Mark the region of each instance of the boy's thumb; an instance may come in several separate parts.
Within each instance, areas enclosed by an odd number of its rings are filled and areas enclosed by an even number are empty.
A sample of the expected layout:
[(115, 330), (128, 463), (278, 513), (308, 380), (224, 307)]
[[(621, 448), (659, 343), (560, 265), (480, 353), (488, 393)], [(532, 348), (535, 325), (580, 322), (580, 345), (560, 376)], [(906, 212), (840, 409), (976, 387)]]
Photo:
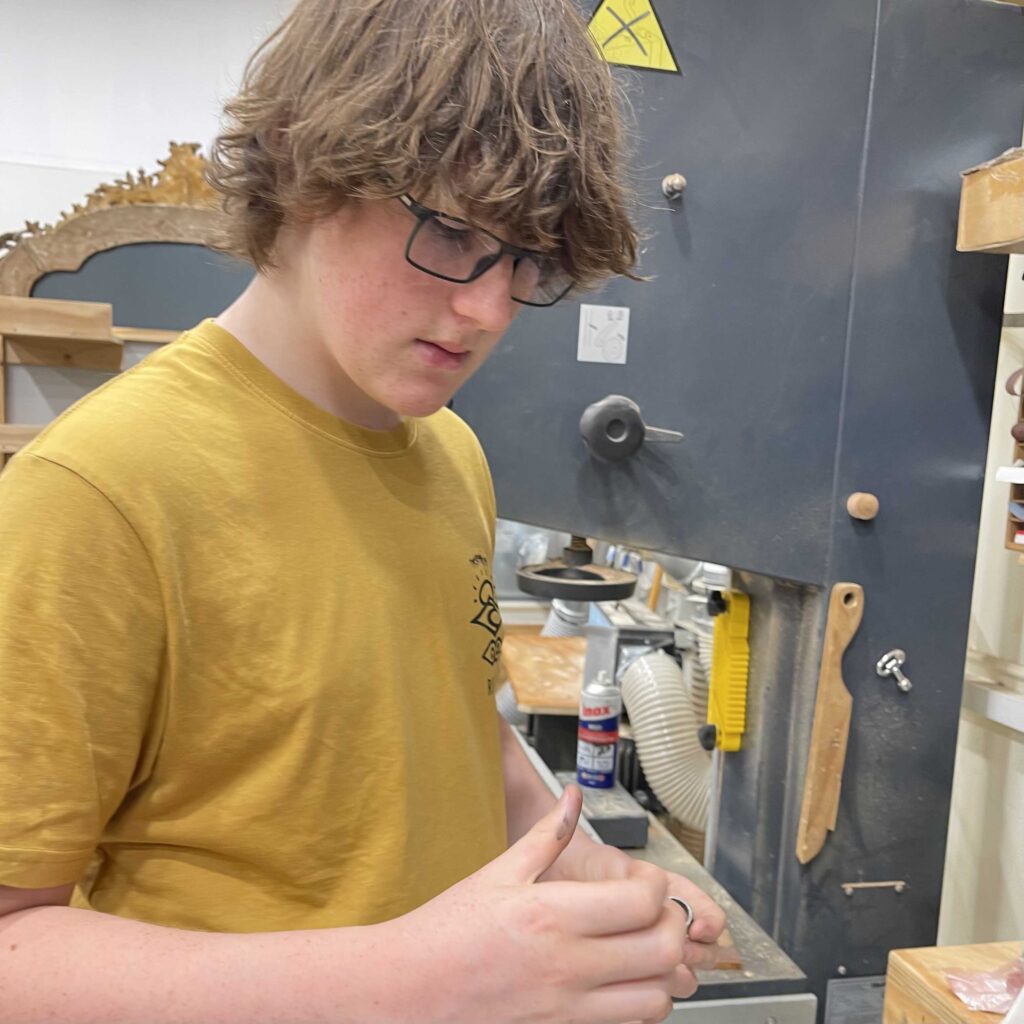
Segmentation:
[(582, 806), (582, 795), (578, 786), (568, 785), (555, 807), (535, 824), (523, 837), (492, 863), (505, 881), (512, 883), (532, 883), (551, 867), (570, 842), (575, 831)]

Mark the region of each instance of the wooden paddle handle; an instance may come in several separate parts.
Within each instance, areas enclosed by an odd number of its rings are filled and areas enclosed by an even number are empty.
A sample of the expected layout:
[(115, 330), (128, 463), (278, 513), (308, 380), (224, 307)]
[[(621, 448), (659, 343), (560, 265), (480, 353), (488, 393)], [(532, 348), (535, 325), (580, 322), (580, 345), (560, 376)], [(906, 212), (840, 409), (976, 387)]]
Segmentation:
[(852, 697), (842, 678), (842, 659), (862, 620), (864, 601), (863, 589), (854, 583), (836, 583), (830, 596), (801, 813), (796, 846), (797, 859), (805, 864), (821, 851), (828, 831), (835, 830), (852, 710)]

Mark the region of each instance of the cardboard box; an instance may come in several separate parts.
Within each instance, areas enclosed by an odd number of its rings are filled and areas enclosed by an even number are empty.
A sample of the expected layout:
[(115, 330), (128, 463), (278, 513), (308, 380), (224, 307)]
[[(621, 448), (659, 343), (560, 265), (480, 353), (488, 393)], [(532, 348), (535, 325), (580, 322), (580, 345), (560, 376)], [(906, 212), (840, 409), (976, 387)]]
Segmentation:
[(963, 172), (959, 216), (957, 244), (958, 251), (981, 251), (997, 253), (1024, 253), (1024, 147), (1014, 147), (992, 160)]

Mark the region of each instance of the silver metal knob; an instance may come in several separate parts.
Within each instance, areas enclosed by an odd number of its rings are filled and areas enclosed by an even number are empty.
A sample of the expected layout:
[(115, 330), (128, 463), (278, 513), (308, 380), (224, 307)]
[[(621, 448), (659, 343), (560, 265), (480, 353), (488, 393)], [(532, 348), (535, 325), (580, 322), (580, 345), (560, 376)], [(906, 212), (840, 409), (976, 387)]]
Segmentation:
[(905, 693), (912, 690), (912, 681), (904, 675), (901, 669), (907, 658), (905, 651), (898, 649), (894, 649), (881, 656), (876, 665), (876, 674), (883, 678), (893, 678), (899, 690)]
[(663, 178), (661, 185), (663, 193), (669, 200), (681, 197), (687, 185), (687, 180), (681, 173), (673, 173)]

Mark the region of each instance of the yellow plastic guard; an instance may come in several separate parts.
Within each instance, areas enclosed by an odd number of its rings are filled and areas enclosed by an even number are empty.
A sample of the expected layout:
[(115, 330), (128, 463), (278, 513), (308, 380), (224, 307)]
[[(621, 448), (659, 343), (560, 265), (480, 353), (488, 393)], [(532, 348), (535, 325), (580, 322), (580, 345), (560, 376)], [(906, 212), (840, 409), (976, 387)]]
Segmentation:
[(723, 593), (727, 609), (714, 619), (713, 648), (708, 707), (708, 723), (716, 726), (718, 748), (727, 751), (740, 750), (742, 734), (745, 730), (750, 657), (748, 637), (749, 633), (750, 603), (748, 595), (737, 591), (728, 591)]

